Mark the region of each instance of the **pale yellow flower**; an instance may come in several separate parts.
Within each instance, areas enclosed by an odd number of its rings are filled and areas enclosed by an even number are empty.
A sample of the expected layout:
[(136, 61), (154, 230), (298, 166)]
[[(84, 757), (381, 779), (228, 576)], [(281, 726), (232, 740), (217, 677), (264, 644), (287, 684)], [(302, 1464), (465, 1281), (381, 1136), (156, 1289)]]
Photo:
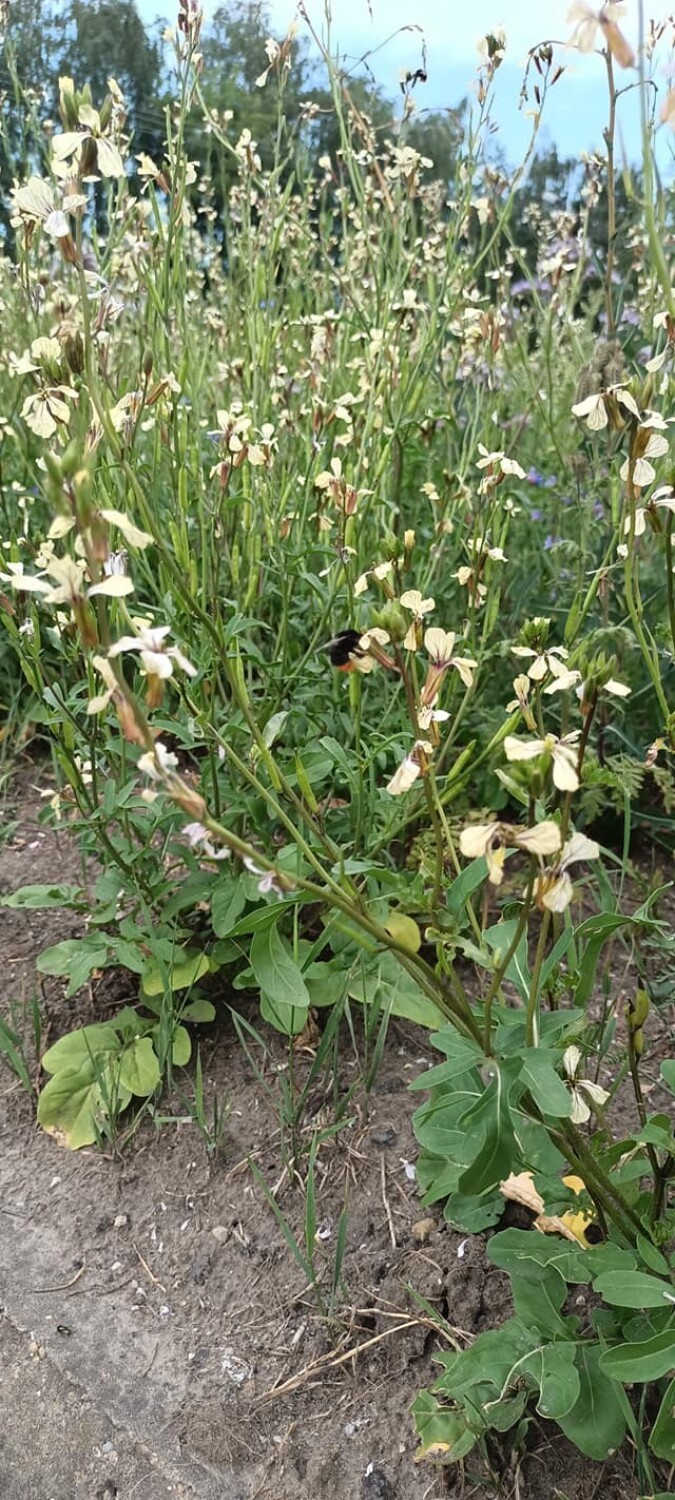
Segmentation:
[(581, 861), (598, 859), (600, 854), (599, 847), (595, 841), (588, 839), (583, 833), (576, 833), (566, 842), (559, 859), (553, 867), (547, 870), (538, 878), (534, 892), (536, 902), (540, 907), (555, 913), (563, 913), (571, 902), (574, 892), (572, 880), (567, 872), (570, 866)]
[(603, 1107), (609, 1097), (609, 1093), (595, 1082), (587, 1079), (579, 1079), (578, 1074), (582, 1059), (581, 1050), (575, 1045), (568, 1047), (563, 1056), (563, 1067), (566, 1074), (572, 1101), (571, 1122), (576, 1125), (585, 1123), (590, 1119), (592, 1106)]

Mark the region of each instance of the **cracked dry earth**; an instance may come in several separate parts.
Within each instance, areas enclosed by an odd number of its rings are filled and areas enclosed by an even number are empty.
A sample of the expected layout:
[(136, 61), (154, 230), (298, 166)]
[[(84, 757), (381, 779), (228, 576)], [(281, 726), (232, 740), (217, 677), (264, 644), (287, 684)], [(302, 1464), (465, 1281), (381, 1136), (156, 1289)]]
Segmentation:
[[(464, 1239), (424, 1212), (416, 1196), (411, 1116), (418, 1100), (406, 1088), (433, 1054), (422, 1033), (393, 1023), (371, 1099), (356, 1095), (344, 1128), (321, 1148), (317, 1161), (317, 1209), (326, 1263), (330, 1266), (340, 1214), (348, 1198), (349, 1222), (344, 1270), (345, 1296), (330, 1331), (248, 1166), (252, 1159), (271, 1186), (296, 1235), (303, 1234), (303, 1195), (297, 1182), (286, 1180), (275, 1095), (287, 1055), (280, 1038), (270, 1037), (264, 1089), (243, 1053), (223, 1004), (222, 1015), (201, 1037), (205, 1087), (229, 1109), (221, 1152), (210, 1159), (186, 1106), (190, 1085), (160, 1106), (169, 1123), (144, 1122), (119, 1153), (106, 1156), (93, 1149), (70, 1155), (35, 1127), (32, 1102), (0, 1063), (0, 1495), (3, 1500), (315, 1500), (485, 1500), (498, 1494), (529, 1500), (637, 1500), (627, 1463), (592, 1465), (543, 1424), (533, 1424), (531, 1450), (516, 1467), (506, 1451), (493, 1478), (477, 1463), (446, 1471), (415, 1465), (411, 1401), (434, 1377), (433, 1353), (443, 1344), (419, 1298), (444, 1316), (461, 1344), (509, 1312), (505, 1279), (486, 1261), (483, 1238)], [(0, 910), (1, 1014), (17, 1016), (37, 991), (49, 1043), (75, 1024), (104, 1018), (133, 994), (131, 976), (105, 977), (66, 1003), (58, 980), (39, 981), (33, 964), (42, 947), (83, 930), (71, 912)], [(0, 851), (0, 890), (8, 891), (28, 882), (82, 879), (78, 855), (65, 830), (57, 834), (37, 823), (39, 768), (29, 767), (9, 815), (16, 822)], [(330, 1103), (320, 1090), (310, 1099), (308, 1129), (331, 1122)], [(346, 1035), (341, 1050), (339, 1087), (351, 1086), (358, 1063)]]

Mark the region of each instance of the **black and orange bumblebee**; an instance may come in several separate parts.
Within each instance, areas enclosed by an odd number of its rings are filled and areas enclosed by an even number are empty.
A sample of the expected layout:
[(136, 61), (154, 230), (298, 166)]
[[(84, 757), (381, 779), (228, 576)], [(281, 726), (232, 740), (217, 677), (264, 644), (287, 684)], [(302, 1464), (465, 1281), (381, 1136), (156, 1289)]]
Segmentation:
[(376, 663), (396, 673), (399, 669), (382, 648), (382, 643), (373, 637), (380, 634), (383, 640), (387, 639), (386, 633), (369, 631), (362, 632), (352, 629), (340, 631), (320, 649), (328, 653), (331, 664), (336, 670), (345, 673), (355, 671), (366, 673), (370, 671)]

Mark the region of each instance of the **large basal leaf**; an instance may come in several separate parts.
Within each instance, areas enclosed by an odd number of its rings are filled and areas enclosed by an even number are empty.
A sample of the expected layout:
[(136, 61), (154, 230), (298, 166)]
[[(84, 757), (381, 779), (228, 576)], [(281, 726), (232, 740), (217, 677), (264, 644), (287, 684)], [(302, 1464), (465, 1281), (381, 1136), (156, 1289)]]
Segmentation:
[(119, 1071), (119, 1078), (122, 1085), (132, 1095), (140, 1097), (149, 1097), (159, 1085), (161, 1078), (159, 1063), (150, 1036), (136, 1038), (131, 1045), (126, 1047), (120, 1058)]
[(635, 1269), (635, 1260), (631, 1254), (615, 1245), (599, 1245), (588, 1250), (574, 1247), (571, 1242), (549, 1236), (516, 1229), (508, 1229), (492, 1238), (487, 1247), (487, 1255), (492, 1263), (512, 1274), (522, 1275), (537, 1274), (536, 1267), (553, 1266), (568, 1284), (588, 1284), (602, 1271)]
[(132, 1095), (116, 1078), (116, 1066), (103, 1066), (104, 1088), (99, 1083), (93, 1061), (87, 1058), (79, 1068), (58, 1070), (46, 1085), (40, 1095), (37, 1114), (38, 1122), (44, 1130), (70, 1149), (75, 1150), (95, 1142), (98, 1134), (97, 1129), (110, 1114), (113, 1106), (117, 1112), (126, 1108)]
[(10, 894), (0, 898), (0, 905), (19, 910), (58, 908), (63, 907), (88, 910), (90, 903), (81, 888), (71, 885), (42, 885), (37, 884), (23, 886)]
[(263, 1018), (278, 1031), (287, 1036), (298, 1035), (303, 1029), (306, 1023), (307, 1013), (303, 1007), (291, 1005), (268, 996), (265, 992), (260, 991), (260, 1007)]
[(544, 1344), (519, 1364), (518, 1374), (534, 1381), (539, 1390), (537, 1409), (541, 1416), (558, 1421), (572, 1411), (579, 1399), (581, 1386), (580, 1377), (575, 1364), (576, 1346), (572, 1343), (559, 1341)]
[(555, 1065), (555, 1054), (546, 1050), (532, 1047), (525, 1050), (522, 1057), (520, 1076), (522, 1082), (531, 1095), (543, 1115), (558, 1118), (566, 1118), (571, 1115), (572, 1101), (570, 1093), (557, 1073)]
[(232, 878), (219, 883), (213, 891), (211, 908), (212, 924), (215, 935), (221, 939), (229, 935), (235, 926), (246, 905), (246, 896), (242, 879)]
[(473, 1161), (461, 1176), (458, 1185), (460, 1192), (477, 1196), (494, 1189), (509, 1175), (516, 1152), (516, 1144), (513, 1120), (508, 1100), (509, 1087), (513, 1081), (514, 1065), (518, 1064), (518, 1060), (510, 1059), (508, 1065), (494, 1061), (495, 1076), (486, 1089), (481, 1102), (481, 1116), (485, 1131), (485, 1138)]
[(609, 1305), (638, 1309), (661, 1307), (675, 1304), (675, 1289), (671, 1283), (638, 1271), (614, 1271), (598, 1276), (593, 1283), (594, 1289)]
[(587, 1457), (601, 1462), (620, 1446), (624, 1438), (626, 1422), (620, 1394), (614, 1382), (603, 1370), (600, 1359), (601, 1351), (598, 1343), (582, 1343), (577, 1348), (576, 1364), (579, 1380), (579, 1396), (571, 1410), (557, 1419), (563, 1432)]
[(480, 1433), (469, 1428), (464, 1413), (440, 1405), (430, 1392), (422, 1391), (417, 1396), (411, 1407), (420, 1441), (420, 1445), (415, 1454), (415, 1463), (427, 1460), (444, 1463), (458, 1462), (469, 1453), (477, 1441)]
[(62, 1037), (45, 1052), (41, 1060), (41, 1064), (44, 1070), (51, 1074), (66, 1070), (76, 1070), (87, 1064), (91, 1066), (93, 1075), (94, 1071), (93, 1058), (119, 1052), (121, 1045), (119, 1036), (113, 1027), (100, 1023), (96, 1023), (73, 1031)]

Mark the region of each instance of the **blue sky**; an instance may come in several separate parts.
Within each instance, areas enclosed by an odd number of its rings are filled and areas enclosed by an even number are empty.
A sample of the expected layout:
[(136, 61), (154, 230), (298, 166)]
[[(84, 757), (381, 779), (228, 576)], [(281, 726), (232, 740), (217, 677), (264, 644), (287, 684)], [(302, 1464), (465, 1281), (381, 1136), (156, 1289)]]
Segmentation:
[[(378, 80), (393, 97), (397, 96), (400, 70), (421, 66), (423, 43), (426, 47), (428, 83), (415, 92), (419, 109), (452, 106), (470, 92), (476, 62), (476, 39), (501, 24), (507, 33), (507, 54), (499, 74), (495, 113), (501, 145), (512, 164), (519, 158), (529, 138), (530, 122), (517, 106), (527, 50), (542, 40), (558, 41), (557, 59), (565, 65), (565, 73), (550, 95), (541, 140), (555, 141), (562, 155), (573, 155), (602, 146), (602, 133), (606, 120), (605, 72), (601, 58), (593, 55), (583, 56), (563, 48), (571, 29), (566, 20), (571, 0), (444, 0), (331, 0), (330, 46), (349, 65), (364, 55)], [(618, 104), (619, 141), (628, 160), (635, 163), (640, 157), (640, 131), (636, 89), (629, 90)], [(271, 0), (270, 8), (274, 33), (282, 34), (296, 13), (295, 0)], [(174, 20), (173, 0), (136, 0), (145, 21), (161, 13)], [(316, 31), (326, 36), (325, 0), (304, 0)], [(637, 0), (627, 0), (623, 29), (633, 44), (637, 45)], [(672, 8), (665, 0), (645, 0), (646, 14), (662, 20)], [(662, 160), (669, 160), (671, 136), (664, 133)], [(213, 0), (205, 0), (206, 17), (217, 7)], [(629, 85), (636, 75), (626, 72), (619, 79)], [(656, 76), (661, 88), (666, 87), (663, 73), (657, 68)]]

